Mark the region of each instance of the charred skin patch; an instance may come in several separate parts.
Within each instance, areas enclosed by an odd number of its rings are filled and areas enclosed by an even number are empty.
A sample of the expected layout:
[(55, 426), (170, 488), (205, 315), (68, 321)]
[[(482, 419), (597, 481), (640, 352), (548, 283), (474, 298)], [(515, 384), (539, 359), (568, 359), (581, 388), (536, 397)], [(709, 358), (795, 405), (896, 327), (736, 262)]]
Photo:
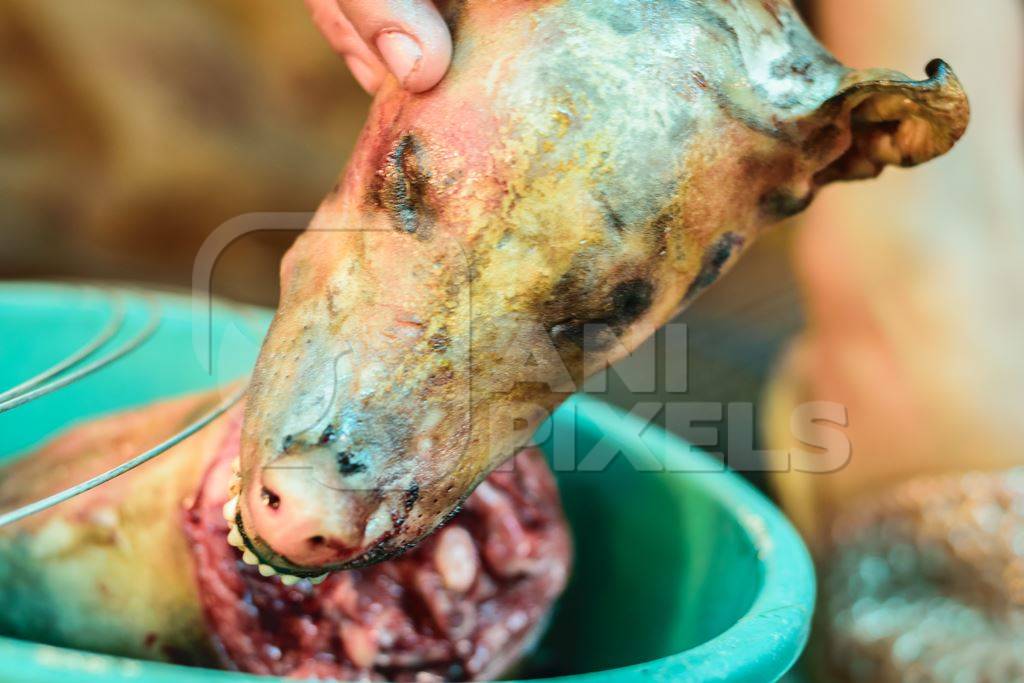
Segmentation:
[(716, 281), (720, 275), (725, 265), (731, 258), (735, 250), (743, 245), (744, 241), (743, 237), (736, 233), (728, 232), (719, 237), (706, 252), (702, 261), (702, 266), (697, 276), (688, 288), (685, 299), (689, 301)]
[(372, 204), (387, 212), (394, 227), (397, 231), (415, 235), (421, 239), (428, 239), (433, 225), (435, 213), (427, 201), (430, 174), (426, 169), (422, 159), (423, 153), (422, 147), (414, 135), (407, 133), (401, 137), (384, 160), (383, 167), (377, 173), (371, 188)]
[(652, 302), (654, 287), (650, 281), (639, 278), (618, 284), (612, 292), (613, 313), (609, 320), (610, 324), (614, 326), (623, 327), (635, 321), (648, 310)]
[(741, 176), (746, 187), (761, 187), (757, 207), (761, 218), (766, 221), (775, 222), (789, 218), (804, 211), (813, 200), (816, 188), (801, 184), (794, 185), (790, 179), (800, 176), (799, 155), (786, 155), (776, 158), (771, 158), (758, 155), (751, 155), (740, 159)]
[(654, 256), (659, 259), (664, 258), (668, 253), (668, 238), (670, 233), (674, 230), (674, 226), (678, 219), (678, 213), (673, 209), (668, 209), (657, 216), (645, 229), (646, 233), (649, 237), (653, 250)]
[(337, 465), (339, 472), (342, 476), (350, 476), (365, 471), (367, 468), (366, 463), (358, 462), (355, 456), (350, 451), (342, 451), (337, 454), (336, 459)]
[(598, 349), (605, 345), (602, 332), (607, 329), (620, 332), (641, 317), (651, 306), (654, 296), (654, 286), (650, 281), (643, 278), (635, 278), (618, 284), (614, 287), (598, 312), (560, 320), (548, 327), (549, 334), (556, 343), (567, 342), (577, 348)]
[(804, 211), (812, 203), (814, 196), (812, 191), (801, 197), (796, 196), (784, 189), (776, 189), (762, 196), (759, 202), (760, 208), (764, 216), (773, 220), (780, 220), (794, 216)]
[(613, 232), (618, 233), (624, 232), (626, 228), (626, 222), (619, 212), (612, 207), (605, 197), (601, 197), (600, 201), (606, 224)]
[(438, 353), (445, 353), (451, 344), (451, 339), (446, 329), (442, 328), (441, 330), (431, 336), (428, 340), (428, 346), (434, 351)]
[(403, 499), (403, 506), (406, 513), (412, 510), (420, 496), (420, 489), (419, 485), (414, 483), (406, 490)]
[[(567, 319), (554, 324), (549, 327), (549, 335), (554, 342), (559, 345), (567, 343), (580, 349), (585, 347), (590, 348), (594, 346), (596, 341), (593, 327), (588, 328), (588, 322), (574, 319)], [(591, 337), (587, 337), (589, 331)]]

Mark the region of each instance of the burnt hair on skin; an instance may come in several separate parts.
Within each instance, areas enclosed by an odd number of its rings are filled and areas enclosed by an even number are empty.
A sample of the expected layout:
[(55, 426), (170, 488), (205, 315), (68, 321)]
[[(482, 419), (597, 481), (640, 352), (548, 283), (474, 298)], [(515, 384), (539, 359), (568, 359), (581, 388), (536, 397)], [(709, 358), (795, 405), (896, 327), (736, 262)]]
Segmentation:
[(337, 464), (339, 472), (342, 476), (350, 476), (365, 471), (367, 468), (366, 464), (357, 461), (355, 456), (349, 451), (340, 451), (337, 455)]
[(808, 208), (814, 198), (813, 192), (809, 192), (802, 196), (796, 196), (786, 190), (778, 189), (765, 194), (759, 202), (761, 210), (765, 215), (774, 220), (781, 220), (792, 217), (801, 213)]
[(728, 232), (720, 236), (704, 254), (701, 270), (689, 287), (685, 297), (686, 302), (691, 300), (717, 280), (726, 264), (737, 249), (743, 245), (744, 241), (743, 237), (736, 233)]
[(414, 482), (405, 492), (403, 499), (403, 506), (407, 514), (414, 507), (420, 496), (420, 486)]
[(377, 207), (387, 212), (396, 231), (414, 235), (423, 240), (429, 239), (434, 213), (427, 201), (430, 175), (427, 171), (422, 158), (424, 153), (421, 145), (415, 135), (406, 132), (398, 141), (391, 152), (385, 156), (382, 168), (378, 172), (372, 187), (372, 201)]
[(566, 341), (579, 348), (598, 348), (602, 345), (603, 331), (609, 328), (618, 333), (640, 318), (651, 306), (654, 296), (654, 286), (648, 279), (636, 278), (617, 284), (608, 297), (607, 305), (603, 313), (583, 318), (572, 318), (559, 321), (549, 328), (549, 333), (556, 342)]

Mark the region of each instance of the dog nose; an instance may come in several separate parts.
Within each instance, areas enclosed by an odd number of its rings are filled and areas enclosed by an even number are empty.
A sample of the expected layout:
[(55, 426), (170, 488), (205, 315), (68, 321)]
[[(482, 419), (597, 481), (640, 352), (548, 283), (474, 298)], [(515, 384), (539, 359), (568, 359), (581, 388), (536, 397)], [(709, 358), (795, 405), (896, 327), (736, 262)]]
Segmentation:
[(268, 467), (261, 472), (246, 495), (249, 527), (247, 531), (269, 546), (274, 551), (296, 566), (317, 567), (341, 563), (354, 558), (365, 551), (363, 545), (367, 518), (363, 510), (365, 502), (359, 492), (337, 491), (318, 483), (309, 468), (280, 468)]

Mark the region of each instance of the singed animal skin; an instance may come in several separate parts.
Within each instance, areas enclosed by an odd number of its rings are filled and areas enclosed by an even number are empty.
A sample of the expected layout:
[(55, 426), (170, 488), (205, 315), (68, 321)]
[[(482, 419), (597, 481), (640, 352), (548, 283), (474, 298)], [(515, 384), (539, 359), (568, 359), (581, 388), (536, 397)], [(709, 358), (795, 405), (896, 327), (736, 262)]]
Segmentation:
[(961, 86), (945, 63), (933, 62), (922, 82), (884, 70), (853, 71), (836, 62), (811, 36), (788, 1), (543, 0), (465, 0), (444, 6), (455, 40), (454, 64), (441, 85), (426, 94), (410, 95), (391, 82), (381, 88), (348, 169), (282, 263), (282, 298), (255, 372), (244, 426), (238, 525), (249, 550), (274, 569), (302, 576), (373, 562), (397, 553), (438, 527), (485, 476), (522, 446), (532, 428), (586, 376), (634, 348), (728, 269), (765, 226), (805, 209), (820, 186), (831, 181), (872, 177), (888, 164), (912, 166), (948, 151), (964, 131), (969, 109)]

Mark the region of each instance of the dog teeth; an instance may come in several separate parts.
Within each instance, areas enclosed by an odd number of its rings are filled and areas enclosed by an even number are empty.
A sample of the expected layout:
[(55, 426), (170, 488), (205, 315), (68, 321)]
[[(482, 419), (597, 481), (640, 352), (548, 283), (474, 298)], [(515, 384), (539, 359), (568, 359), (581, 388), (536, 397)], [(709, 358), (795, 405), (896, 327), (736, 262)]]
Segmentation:
[(229, 522), (233, 522), (236, 516), (238, 503), (238, 498), (236, 496), (229, 499), (223, 506), (223, 515), (225, 520)]
[(230, 545), (236, 548), (244, 548), (244, 541), (236, 525), (231, 525), (230, 529), (227, 536), (227, 540)]
[[(302, 582), (303, 578), (297, 576), (281, 573), (271, 566), (260, 562), (258, 557), (250, 550), (246, 546), (237, 524), (237, 519), (241, 481), (239, 474), (239, 460), (237, 457), (232, 463), (233, 474), (229, 486), (230, 499), (222, 506), (223, 518), (228, 522), (227, 542), (232, 546), (242, 551), (242, 561), (248, 565), (255, 566), (261, 576), (268, 578), (277, 576), (283, 585), (290, 587)], [(318, 585), (325, 581), (329, 573), (307, 579), (311, 585)]]

